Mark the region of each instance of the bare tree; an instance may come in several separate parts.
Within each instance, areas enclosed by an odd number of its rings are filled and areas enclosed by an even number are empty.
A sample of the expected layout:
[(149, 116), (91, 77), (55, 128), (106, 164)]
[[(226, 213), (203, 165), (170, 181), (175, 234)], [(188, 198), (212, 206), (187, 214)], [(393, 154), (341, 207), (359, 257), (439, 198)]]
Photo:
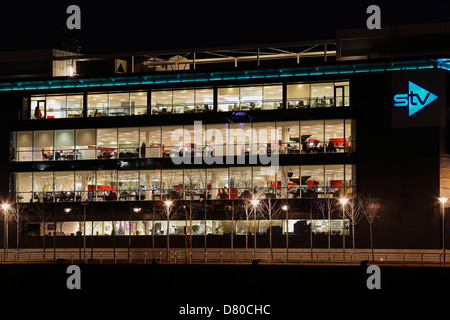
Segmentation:
[(290, 191), (289, 184), (291, 181), (292, 176), (295, 169), (295, 167), (289, 166), (282, 166), (281, 168), (280, 166), (281, 172), (280, 178), (281, 184), (281, 198), (285, 198), (286, 200), (285, 210), (286, 214), (285, 222), (286, 224), (286, 252), (287, 258), (288, 260), (289, 250), (289, 199)]
[(233, 170), (230, 179), (230, 185), (235, 188), (239, 190), (243, 190), (241, 199), (236, 207), (233, 202), (234, 209), (233, 212), (233, 218), (245, 218), (245, 245), (248, 250), (248, 239), (249, 219), (252, 213), (252, 206), (251, 200), (254, 196), (251, 191), (253, 187), (252, 180), (252, 173), (244, 168), (240, 168), (236, 170)]
[[(138, 175), (136, 171), (134, 176), (132, 175), (122, 180), (120, 178), (117, 188), (118, 196), (118, 200), (124, 200), (128, 201), (133, 200), (139, 200), (139, 188)], [(111, 197), (110, 195), (110, 200), (115, 200)]]
[(348, 210), (345, 210), (345, 214), (347, 217), (352, 228), (352, 243), (353, 251), (355, 248), (355, 227), (364, 215), (364, 201), (360, 198), (362, 197), (354, 197), (348, 201), (349, 205), (349, 206)]
[(273, 259), (273, 245), (272, 228), (275, 220), (277, 220), (283, 213), (281, 200), (279, 200), (268, 198), (268, 199), (260, 201), (259, 210), (258, 210), (260, 217), (268, 221), (269, 231), (269, 242), (271, 258)]
[[(210, 194), (210, 187), (217, 178), (211, 174), (208, 178), (205, 169), (190, 169), (185, 171), (185, 189), (187, 189), (188, 201), (189, 205), (188, 205), (190, 221), (190, 242), (192, 245), (192, 236), (191, 232), (192, 226), (192, 220), (193, 216), (198, 214), (198, 209), (201, 207), (197, 204), (199, 203), (202, 205), (204, 214), (204, 222), (205, 228), (204, 241), (204, 245), (205, 251), (207, 248), (207, 222), (208, 202), (208, 198)], [(196, 202), (192, 200), (194, 196), (199, 196), (199, 201)]]
[(330, 251), (331, 247), (331, 241), (332, 223), (332, 219), (333, 213), (337, 210), (337, 206), (339, 203), (337, 199), (332, 196), (334, 195), (330, 193), (326, 193), (325, 198), (321, 199), (320, 203), (318, 203), (319, 208), (318, 208), (320, 213), (322, 214), (323, 218), (328, 220), (328, 251)]
[(166, 242), (167, 256), (167, 260), (169, 260), (169, 256), (170, 246), (169, 242), (170, 236), (170, 221), (177, 220), (177, 219), (180, 215), (180, 208), (178, 204), (176, 202), (172, 201), (168, 201), (160, 203), (159, 210), (160, 212), (167, 222), (166, 231)]
[(43, 253), (45, 256), (46, 250), (46, 235), (49, 221), (53, 214), (52, 210), (49, 210), (49, 208), (55, 208), (50, 205), (54, 200), (54, 189), (55, 191), (54, 181), (53, 177), (43, 176), (45, 177), (36, 177), (35, 184), (36, 188), (34, 188), (34, 194), (33, 198), (38, 202), (33, 202), (33, 206), (32, 210), (34, 214), (38, 217), (41, 223), (42, 243)]
[(252, 214), (253, 208), (253, 206), (251, 202), (251, 198), (244, 198), (237, 207), (235, 211), (237, 215), (238, 216), (242, 217), (243, 216), (245, 220), (245, 239), (246, 249), (248, 249), (248, 238), (249, 220)]
[(16, 223), (16, 250), (19, 251), (20, 245), (19, 246), (20, 233), (23, 227), (23, 226), (20, 219), (24, 216), (25, 216), (27, 211), (25, 210), (24, 205), (23, 203), (14, 202), (10, 207), (10, 211), (11, 215), (15, 221)]
[[(111, 232), (113, 252), (113, 257), (117, 256), (116, 255), (116, 235), (118, 234), (118, 230), (116, 230), (115, 215), (115, 211), (117, 196), (117, 190), (110, 190), (109, 193), (109, 200), (104, 202), (107, 210), (111, 212), (111, 220), (112, 228)], [(92, 201), (96, 201), (100, 199), (97, 188), (98, 182), (98, 172), (90, 171), (86, 178), (88, 182), (93, 186), (93, 190), (90, 190), (87, 198), (82, 196), (82, 202), (87, 200)], [(106, 173), (102, 173), (103, 177), (105, 177), (109, 183), (112, 189), (117, 185), (116, 181), (117, 177), (117, 172), (109, 169)]]
[[(189, 199), (185, 200), (184, 200), (182, 205), (180, 209), (180, 213), (181, 211), (185, 217), (186, 221), (186, 238), (188, 239), (186, 246), (189, 246), (189, 249), (192, 250), (192, 222), (200, 212), (202, 207), (202, 203), (200, 201), (196, 200), (192, 200), (192, 198)], [(189, 224), (188, 226), (187, 224), (188, 222)]]
[(227, 205), (225, 209), (225, 215), (227, 219), (227, 220), (231, 220), (231, 224), (228, 226), (224, 225), (224, 232), (230, 231), (230, 245), (232, 252), (234, 249), (234, 237), (236, 233), (235, 230), (235, 218), (236, 214), (235, 199), (232, 199), (231, 204), (232, 205)]
[(369, 194), (369, 195), (360, 198), (362, 202), (362, 207), (364, 215), (366, 218), (369, 225), (370, 244), (372, 256), (372, 261), (374, 261), (374, 255), (373, 234), (373, 225), (374, 221), (378, 214), (378, 210), (380, 206), (379, 204), (376, 200), (373, 195)]
[(91, 252), (91, 260), (93, 259), (94, 243), (94, 231), (96, 228), (100, 223), (99, 221), (91, 221)]

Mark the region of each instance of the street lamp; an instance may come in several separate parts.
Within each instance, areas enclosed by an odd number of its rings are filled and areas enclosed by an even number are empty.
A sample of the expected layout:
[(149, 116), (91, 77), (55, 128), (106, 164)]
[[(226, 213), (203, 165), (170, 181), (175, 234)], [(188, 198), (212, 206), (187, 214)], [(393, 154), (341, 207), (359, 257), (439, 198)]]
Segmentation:
[(445, 258), (445, 203), (447, 202), (448, 198), (442, 197), (438, 199), (441, 202), (442, 206), (442, 248), (444, 255), (444, 260)]
[(286, 205), (281, 206), (282, 210), (286, 212), (286, 252), (288, 256), (289, 240), (288, 234), (289, 230), (289, 221), (288, 210), (288, 206)]
[[(131, 218), (131, 214), (130, 212), (129, 231), (129, 237), (131, 236), (132, 228), (132, 224), (133, 226)], [(133, 212), (137, 214), (138, 213), (141, 211), (141, 208), (137, 207), (134, 207), (133, 210)]]
[(167, 220), (167, 233), (166, 237), (167, 255), (167, 259), (169, 262), (169, 230), (170, 212), (170, 207), (173, 203), (172, 201), (168, 200), (166, 201), (164, 201), (164, 203), (166, 206), (167, 212), (166, 210)]
[[(137, 214), (138, 213), (142, 210), (141, 209), (140, 207), (134, 207), (133, 210), (133, 212)], [(129, 235), (131, 235), (132, 227), (131, 216), (130, 214), (129, 229)], [(136, 235), (137, 233), (137, 224), (136, 226)]]
[(83, 249), (84, 259), (86, 263), (86, 208), (89, 203), (87, 202), (82, 202), (83, 210)]
[[(131, 240), (133, 224), (132, 221), (131, 212), (131, 210), (129, 214), (128, 229), (128, 259), (131, 259)], [(141, 211), (141, 208), (137, 207), (134, 207), (133, 210), (134, 213), (137, 213)]]
[(256, 223), (256, 207), (259, 203), (259, 200), (251, 200), (252, 206), (253, 204), (254, 212), (254, 259), (256, 259), (256, 234), (257, 230)]
[(5, 203), (1, 205), (1, 206), (4, 211), (4, 261), (6, 261), (8, 245), (8, 231), (7, 212), (10, 208), (10, 205), (6, 203)]
[[(345, 205), (348, 201), (348, 199), (344, 198), (342, 198), (338, 200), (342, 205), (342, 228), (343, 246), (343, 260), (345, 263)], [(330, 228), (332, 227), (330, 226), (329, 226)]]

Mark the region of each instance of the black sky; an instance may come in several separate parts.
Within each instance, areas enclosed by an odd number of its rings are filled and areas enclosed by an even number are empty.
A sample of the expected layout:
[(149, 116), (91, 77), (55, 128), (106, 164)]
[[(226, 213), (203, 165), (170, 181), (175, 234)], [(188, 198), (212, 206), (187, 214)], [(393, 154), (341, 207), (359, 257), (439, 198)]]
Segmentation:
[(18, 1), (4, 6), (0, 13), (0, 50), (62, 48), (64, 31), (66, 31), (67, 7), (72, 4), (77, 4), (81, 9), (81, 29), (79, 33), (82, 53), (135, 51), (195, 48), (228, 45), (274, 43), (334, 38), (337, 29), (366, 28), (366, 8), (371, 4), (378, 4), (381, 9), (382, 26), (450, 21), (450, 2), (430, 0), (420, 3), (409, 1), (339, 1), (327, 2), (314, 0), (310, 1), (280, 1), (274, 0), (254, 2), (234, 1), (185, 2), (169, 1), (160, 2), (152, 1), (141, 2), (133, 1), (90, 1), (62, 1), (56, 2), (42, 1), (31, 3)]

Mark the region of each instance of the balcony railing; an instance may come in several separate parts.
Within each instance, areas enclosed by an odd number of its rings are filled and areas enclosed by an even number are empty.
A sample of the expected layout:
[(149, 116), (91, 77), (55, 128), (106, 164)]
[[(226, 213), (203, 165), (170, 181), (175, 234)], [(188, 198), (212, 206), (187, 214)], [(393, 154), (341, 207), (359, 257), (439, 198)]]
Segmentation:
[(173, 185), (172, 188), (162, 189), (142, 190), (118, 188), (113, 185), (89, 185), (89, 191), (68, 190), (39, 192), (33, 191), (25, 192), (17, 191), (15, 195), (16, 197), (16, 202), (27, 203), (77, 202), (118, 201), (144, 201), (149, 200), (154, 201), (177, 200), (195, 201), (212, 200), (236, 200), (255, 199), (259, 200), (266, 199), (316, 199), (339, 198), (344, 195), (348, 196), (353, 193), (354, 188), (349, 181), (337, 180), (331, 180), (328, 185), (321, 186), (319, 181), (314, 181), (310, 180), (306, 185), (299, 185), (292, 183), (287, 187), (267, 187), (255, 186), (251, 188), (230, 188), (226, 187), (220, 188), (184, 188), (183, 185)]
[(192, 156), (195, 157), (236, 156), (287, 154), (304, 154), (349, 153), (354, 152), (355, 142), (341, 138), (337, 138), (322, 142), (317, 139), (310, 139), (303, 141), (297, 140), (297, 141), (260, 144), (252, 144), (248, 143), (240, 144), (224, 144), (220, 145), (206, 144), (199, 146), (195, 144), (187, 143), (183, 145), (167, 145), (154, 143), (149, 146), (141, 147), (131, 147), (119, 148), (112, 146), (101, 147), (99, 146), (77, 147), (78, 148), (62, 147), (53, 151), (53, 147), (46, 147), (32, 148), (22, 147), (11, 153), (11, 161), (63, 161), (104, 159), (126, 159), (149, 158), (180, 157)]

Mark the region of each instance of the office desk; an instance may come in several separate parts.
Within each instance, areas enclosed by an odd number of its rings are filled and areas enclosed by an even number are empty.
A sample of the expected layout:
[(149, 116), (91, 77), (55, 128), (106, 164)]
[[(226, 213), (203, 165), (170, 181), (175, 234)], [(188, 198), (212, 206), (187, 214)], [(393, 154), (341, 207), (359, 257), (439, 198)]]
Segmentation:
[(287, 153), (290, 154), (298, 154), (300, 153), (300, 149), (296, 147), (290, 147), (292, 148), (287, 148)]

